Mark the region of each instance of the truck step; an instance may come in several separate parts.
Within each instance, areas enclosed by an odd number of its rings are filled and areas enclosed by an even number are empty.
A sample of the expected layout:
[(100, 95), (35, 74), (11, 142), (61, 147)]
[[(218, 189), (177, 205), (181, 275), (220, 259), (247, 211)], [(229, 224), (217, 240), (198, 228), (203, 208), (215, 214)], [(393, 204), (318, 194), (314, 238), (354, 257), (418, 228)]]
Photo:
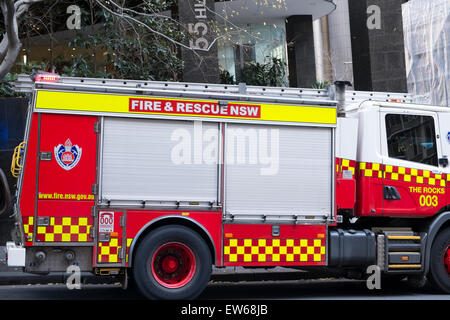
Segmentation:
[(385, 266), (384, 270), (389, 273), (415, 273), (423, 271), (424, 249), (426, 238), (426, 233), (416, 233), (410, 230), (384, 230), (384, 242), (385, 240), (384, 260)]

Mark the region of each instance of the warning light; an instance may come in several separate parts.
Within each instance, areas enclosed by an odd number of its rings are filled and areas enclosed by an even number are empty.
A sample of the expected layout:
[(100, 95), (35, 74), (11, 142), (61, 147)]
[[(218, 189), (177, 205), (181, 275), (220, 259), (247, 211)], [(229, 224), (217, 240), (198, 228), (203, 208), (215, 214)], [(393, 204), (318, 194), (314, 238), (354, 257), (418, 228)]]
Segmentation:
[(39, 73), (35, 75), (32, 77), (35, 82), (56, 82), (60, 80), (60, 76), (56, 74), (50, 73)]

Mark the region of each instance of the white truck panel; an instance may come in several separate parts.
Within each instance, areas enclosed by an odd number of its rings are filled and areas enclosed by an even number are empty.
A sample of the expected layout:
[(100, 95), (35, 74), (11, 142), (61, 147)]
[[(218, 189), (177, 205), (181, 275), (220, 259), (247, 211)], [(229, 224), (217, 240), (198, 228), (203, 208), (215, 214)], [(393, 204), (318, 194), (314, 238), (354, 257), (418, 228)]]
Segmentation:
[(336, 157), (343, 159), (356, 160), (357, 147), (358, 135), (358, 118), (337, 118), (336, 141)]

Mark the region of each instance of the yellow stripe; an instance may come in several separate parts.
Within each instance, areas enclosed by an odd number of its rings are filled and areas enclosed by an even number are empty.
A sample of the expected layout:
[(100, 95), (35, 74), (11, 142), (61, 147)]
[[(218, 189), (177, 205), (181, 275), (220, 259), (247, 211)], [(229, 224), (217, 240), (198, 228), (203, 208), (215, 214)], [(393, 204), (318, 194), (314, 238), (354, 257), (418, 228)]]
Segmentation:
[(388, 239), (393, 240), (419, 240), (422, 238), (419, 236), (388, 236)]
[(389, 268), (399, 269), (400, 268), (421, 268), (421, 265), (419, 264), (402, 264), (398, 265), (388, 265)]
[[(135, 112), (129, 111), (129, 98), (141, 98), (152, 99), (148, 97), (90, 93), (83, 93), (44, 91), (37, 91), (36, 109), (41, 110), (65, 110), (70, 111), (127, 113), (130, 114), (143, 114), (140, 112)], [(261, 119), (241, 117), (225, 116), (217, 116), (190, 114), (169, 114), (174, 116), (195, 117), (220, 118), (254, 120), (293, 122), (329, 124), (336, 124), (336, 109), (333, 107), (322, 107), (268, 104), (261, 104), (249, 101), (248, 105), (261, 105)], [(157, 98), (153, 99), (162, 99), (172, 101), (187, 101), (198, 102), (217, 103), (217, 101), (198, 100)], [(159, 115), (162, 113), (156, 113), (146, 112), (147, 115)], [(233, 103), (233, 105), (246, 105), (245, 103)]]

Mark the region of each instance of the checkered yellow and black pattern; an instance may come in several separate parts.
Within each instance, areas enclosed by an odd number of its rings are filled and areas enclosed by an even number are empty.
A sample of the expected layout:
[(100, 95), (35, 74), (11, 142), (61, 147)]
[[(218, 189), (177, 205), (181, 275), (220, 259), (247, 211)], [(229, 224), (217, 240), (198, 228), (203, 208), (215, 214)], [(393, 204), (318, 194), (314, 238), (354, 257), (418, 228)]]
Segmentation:
[(450, 186), (450, 175), (446, 174), (436, 174), (430, 171), (395, 166), (361, 162), (359, 165), (359, 177), (369, 177), (382, 178), (390, 180), (408, 182), (438, 187), (443, 187)]
[(232, 263), (235, 262), (256, 262), (260, 263), (283, 262), (325, 262), (326, 256), (325, 243), (325, 239), (225, 239), (224, 250), (224, 261)]
[(121, 239), (119, 238), (111, 238), (109, 242), (99, 242), (98, 249), (98, 262), (101, 263), (120, 263), (121, 261), (120, 255), (121, 243)]
[(38, 226), (37, 229), (36, 240), (39, 242), (90, 242), (93, 240), (90, 236), (90, 229), (93, 224), (93, 218), (87, 217), (50, 217), (50, 222), (48, 226)]

